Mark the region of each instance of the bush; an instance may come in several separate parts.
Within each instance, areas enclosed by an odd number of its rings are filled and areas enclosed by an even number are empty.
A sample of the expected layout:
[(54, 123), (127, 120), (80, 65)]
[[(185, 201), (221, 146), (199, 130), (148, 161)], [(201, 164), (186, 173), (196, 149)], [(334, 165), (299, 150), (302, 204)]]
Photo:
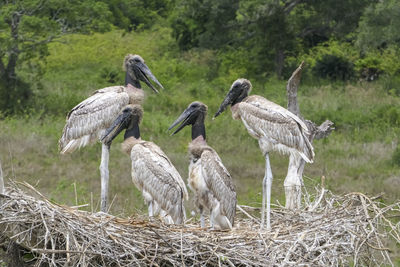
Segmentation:
[(103, 67), (100, 74), (100, 80), (102, 81), (106, 81), (107, 83), (114, 84), (118, 83), (119, 82), (124, 80), (120, 78), (123, 76), (120, 69), (114, 66), (106, 66), (108, 67)]
[(382, 79), (379, 80), (382, 80), (382, 85), (386, 92), (387, 91), (390, 95), (395, 96), (400, 96), (400, 76), (394, 76), (384, 75)]
[(316, 64), (313, 69), (316, 76), (323, 78), (327, 78), (333, 80), (340, 80), (345, 81), (350, 79), (354, 77), (354, 68), (352, 63), (341, 57), (334, 55), (325, 55), (319, 60), (317, 60)]
[(398, 147), (394, 150), (392, 157), (392, 161), (394, 165), (399, 166), (400, 166), (400, 146), (396, 146)]
[(384, 74), (390, 78), (398, 74), (400, 70), (400, 64), (398, 59), (400, 55), (400, 49), (393, 46), (391, 46), (383, 50), (378, 49), (371, 50), (363, 55), (355, 61), (355, 70), (361, 78), (365, 80), (370, 81), (376, 80), (380, 75)]
[(314, 76), (318, 78), (327, 78), (331, 80), (341, 80), (345, 81), (355, 77), (354, 64), (359, 58), (359, 52), (354, 47), (351, 42), (339, 42), (335, 40), (330, 40), (314, 47), (305, 54), (301, 55), (298, 60), (291, 58), (296, 61), (304, 60), (311, 72), (305, 75), (310, 77)]

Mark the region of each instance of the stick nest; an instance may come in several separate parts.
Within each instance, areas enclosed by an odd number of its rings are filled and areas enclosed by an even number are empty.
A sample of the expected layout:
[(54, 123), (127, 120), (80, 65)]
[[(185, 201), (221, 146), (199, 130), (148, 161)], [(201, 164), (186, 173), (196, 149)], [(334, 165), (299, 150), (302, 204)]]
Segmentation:
[[(215, 231), (200, 229), (198, 223), (192, 223), (190, 219), (184, 226), (167, 225), (158, 220), (145, 217), (120, 218), (109, 215), (96, 214), (57, 204), (50, 201), (29, 185), (24, 184), (29, 190), (24, 191), (13, 183), (0, 198), (1, 203), (0, 218), (0, 229), (3, 242), (14, 242), (31, 253), (31, 261), (37, 266), (144, 266), (148, 265), (161, 266), (207, 265), (212, 266), (305, 266), (376, 265), (393, 264), (389, 255), (390, 251), (387, 247), (389, 240), (400, 243), (400, 224), (397, 217), (400, 213), (400, 202), (390, 205), (382, 204), (378, 198), (370, 198), (361, 193), (352, 193), (342, 196), (337, 196), (324, 189), (319, 189), (314, 197), (306, 194), (304, 208), (298, 211), (289, 211), (280, 206), (274, 207), (271, 215), (272, 231), (260, 230), (258, 219), (249, 214), (258, 209), (240, 206), (234, 229), (230, 231)], [(35, 197), (25, 192), (34, 192)]]

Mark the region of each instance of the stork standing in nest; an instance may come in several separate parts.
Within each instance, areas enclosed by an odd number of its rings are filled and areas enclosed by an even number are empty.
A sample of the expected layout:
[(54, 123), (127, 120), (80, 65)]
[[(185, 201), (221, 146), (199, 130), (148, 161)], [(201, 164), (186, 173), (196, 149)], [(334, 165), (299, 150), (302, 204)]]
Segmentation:
[(132, 161), (132, 179), (134, 184), (141, 192), (148, 206), (149, 216), (154, 216), (160, 214), (166, 222), (171, 223), (180, 224), (184, 223), (185, 217), (184, 199), (188, 200), (188, 194), (184, 183), (181, 177), (169, 159), (159, 147), (155, 144), (141, 139), (140, 134), (139, 126), (143, 113), (141, 106), (137, 105), (128, 105), (113, 123), (106, 131), (102, 141), (105, 145), (109, 145), (112, 141), (122, 130), (126, 129), (122, 146), (122, 150), (129, 154)]
[[(108, 87), (95, 91), (94, 94), (74, 107), (68, 114), (66, 120), (66, 124), (59, 142), (59, 147), (62, 154), (71, 153), (79, 148), (95, 142), (104, 134), (105, 129), (107, 129), (117, 117), (122, 108), (129, 104), (142, 104), (144, 100), (144, 93), (141, 87), (140, 81), (144, 82), (158, 94), (158, 90), (150, 83), (148, 76), (160, 87), (163, 88), (147, 66), (141, 56), (128, 54), (125, 58), (123, 65), (126, 72), (125, 81), (125, 86), (116, 86)], [(100, 168), (101, 180), (101, 212), (107, 212), (109, 169), (108, 171), (109, 153), (111, 142), (107, 145), (102, 144), (102, 151)]]
[(199, 209), (201, 217), (200, 216), (201, 227), (205, 228), (204, 209), (210, 210), (210, 221), (213, 229), (232, 229), (234, 223), (234, 219), (237, 199), (234, 185), (231, 176), (223, 164), (216, 151), (207, 145), (204, 121), (207, 113), (207, 106), (200, 102), (193, 102), (188, 107), (169, 128), (170, 130), (180, 123), (179, 127), (171, 134), (174, 135), (186, 126), (191, 124), (192, 130), (192, 140), (189, 147), (190, 160), (188, 186), (194, 192), (196, 200), (196, 205)]
[(265, 220), (265, 200), (267, 205), (267, 229), (270, 230), (270, 209), (271, 187), (273, 178), (269, 158), (269, 151), (277, 151), (285, 154), (289, 154), (293, 160), (289, 162), (289, 172), (298, 170), (292, 166), (297, 166), (296, 162), (302, 158), (309, 163), (313, 163), (314, 154), (313, 147), (306, 136), (308, 133), (308, 128), (301, 119), (286, 109), (260, 96), (254, 95), (248, 96), (252, 86), (249, 80), (243, 79), (238, 79), (232, 85), (229, 91), (215, 115), (214, 118), (221, 114), (230, 104), (233, 119), (242, 120), (250, 135), (258, 140), (260, 148), (266, 160), (265, 174), (262, 185), (263, 193), (261, 220), (261, 228), (263, 228)]

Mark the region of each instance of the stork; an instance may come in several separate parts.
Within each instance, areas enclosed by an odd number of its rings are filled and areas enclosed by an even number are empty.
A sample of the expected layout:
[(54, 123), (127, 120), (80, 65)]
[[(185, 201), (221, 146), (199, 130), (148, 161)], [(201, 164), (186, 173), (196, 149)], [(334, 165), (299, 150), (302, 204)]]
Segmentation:
[(143, 113), (141, 106), (137, 105), (129, 105), (124, 108), (122, 112), (113, 123), (106, 131), (102, 141), (105, 145), (109, 145), (112, 141), (122, 130), (126, 129), (122, 146), (123, 151), (130, 155), (132, 162), (132, 180), (135, 185), (142, 194), (148, 206), (149, 217), (159, 214), (163, 216), (165, 221), (169, 223), (181, 224), (184, 223), (185, 217), (184, 199), (188, 200), (188, 194), (184, 183), (180, 175), (164, 152), (155, 144), (151, 142), (142, 140), (140, 136), (139, 126)]
[(252, 88), (250, 81), (243, 79), (238, 79), (232, 85), (228, 93), (214, 116), (214, 118), (220, 114), (231, 104), (232, 119), (241, 120), (247, 129), (249, 134), (258, 140), (260, 148), (265, 158), (266, 163), (265, 174), (262, 185), (263, 196), (261, 218), (261, 229), (263, 228), (265, 220), (265, 201), (267, 201), (267, 230), (270, 230), (270, 209), (271, 187), (273, 178), (269, 158), (269, 151), (277, 151), (283, 154), (289, 154), (294, 160), (289, 163), (289, 171), (294, 168), (290, 165), (295, 165), (295, 162), (302, 158), (309, 163), (313, 163), (314, 154), (313, 147), (306, 136), (308, 133), (308, 128), (301, 119), (286, 109), (260, 96), (254, 95), (248, 96)]
[(180, 123), (179, 127), (171, 135), (176, 134), (187, 125), (191, 125), (192, 131), (192, 140), (189, 146), (190, 159), (188, 185), (195, 195), (196, 201), (196, 205), (200, 212), (200, 216), (201, 227), (205, 228), (204, 213), (204, 208), (210, 211), (210, 221), (213, 229), (218, 228), (223, 230), (232, 228), (234, 224), (234, 219), (237, 199), (234, 185), (231, 176), (223, 164), (220, 158), (215, 150), (207, 145), (204, 121), (207, 113), (207, 106), (200, 102), (192, 102), (169, 128), (170, 130)]
[[(71, 153), (79, 148), (95, 142), (102, 136), (104, 132), (117, 117), (122, 108), (129, 104), (142, 104), (144, 97), (144, 93), (141, 87), (140, 81), (144, 82), (158, 94), (158, 90), (149, 82), (149, 76), (160, 88), (164, 88), (158, 81), (147, 66), (141, 56), (129, 54), (124, 59), (123, 67), (126, 72), (125, 81), (125, 86), (116, 86), (108, 87), (95, 91), (94, 94), (74, 107), (67, 115), (66, 122), (62, 135), (59, 141), (59, 148), (62, 154)], [(109, 172), (108, 168), (110, 144), (106, 145), (102, 144), (102, 151), (100, 168), (101, 180), (101, 212), (107, 212), (108, 190)]]

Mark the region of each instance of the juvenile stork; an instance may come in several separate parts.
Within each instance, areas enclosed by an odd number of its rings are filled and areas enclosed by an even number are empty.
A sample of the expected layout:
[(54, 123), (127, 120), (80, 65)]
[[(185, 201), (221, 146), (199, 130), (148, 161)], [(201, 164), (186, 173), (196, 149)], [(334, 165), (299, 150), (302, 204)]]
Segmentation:
[[(267, 202), (267, 229), (270, 230), (270, 200), (271, 196), (272, 174), (269, 158), (269, 151), (277, 151), (285, 154), (289, 154), (294, 160), (288, 164), (292, 165), (302, 157), (308, 164), (313, 162), (314, 153), (313, 148), (307, 137), (308, 129), (301, 119), (286, 109), (260, 96), (254, 95), (248, 96), (252, 86), (249, 80), (243, 79), (238, 79), (232, 85), (228, 93), (219, 108), (214, 117), (215, 118), (225, 110), (228, 105), (231, 105), (231, 110), (233, 119), (242, 120), (250, 135), (258, 140), (260, 148), (266, 160), (265, 174), (262, 187), (263, 191), (261, 222), (261, 229), (264, 225), (265, 209), (265, 199)], [(289, 166), (289, 170), (294, 169)]]
[[(71, 153), (79, 148), (95, 142), (102, 136), (104, 132), (117, 117), (122, 108), (129, 104), (142, 104), (144, 97), (144, 93), (141, 87), (140, 81), (144, 82), (157, 93), (157, 89), (151, 84), (148, 77), (150, 77), (159, 87), (163, 88), (147, 66), (141, 56), (128, 54), (124, 60), (123, 67), (126, 72), (125, 81), (125, 86), (116, 86), (108, 87), (95, 91), (94, 94), (74, 107), (68, 114), (66, 120), (66, 124), (59, 142), (59, 148), (62, 154)], [(109, 171), (108, 170), (110, 144), (106, 145), (102, 144), (102, 152), (100, 168), (101, 180), (101, 212), (107, 212), (108, 190)]]
[(223, 164), (220, 158), (215, 150), (207, 145), (204, 121), (207, 111), (207, 106), (200, 102), (193, 102), (188, 107), (169, 128), (169, 131), (181, 122), (182, 122), (172, 135), (174, 135), (186, 126), (191, 124), (192, 132), (192, 140), (189, 146), (190, 161), (188, 185), (195, 195), (196, 201), (196, 205), (199, 209), (201, 217), (200, 216), (201, 227), (205, 228), (204, 213), (204, 208), (210, 212), (210, 220), (212, 228), (227, 229), (232, 229), (234, 223), (234, 219), (237, 199), (234, 185), (231, 176)]
[(122, 112), (113, 123), (106, 131), (102, 141), (105, 145), (109, 145), (114, 138), (123, 130), (126, 129), (122, 146), (123, 151), (130, 155), (132, 162), (132, 168), (131, 172), (133, 182), (138, 189), (142, 194), (148, 206), (149, 216), (153, 216), (159, 213), (167, 223), (183, 224), (185, 219), (184, 199), (188, 200), (188, 194), (184, 183), (181, 177), (169, 159), (157, 145), (151, 142), (141, 140), (140, 135), (139, 126), (143, 113), (143, 111), (140, 105), (129, 105), (124, 108)]

